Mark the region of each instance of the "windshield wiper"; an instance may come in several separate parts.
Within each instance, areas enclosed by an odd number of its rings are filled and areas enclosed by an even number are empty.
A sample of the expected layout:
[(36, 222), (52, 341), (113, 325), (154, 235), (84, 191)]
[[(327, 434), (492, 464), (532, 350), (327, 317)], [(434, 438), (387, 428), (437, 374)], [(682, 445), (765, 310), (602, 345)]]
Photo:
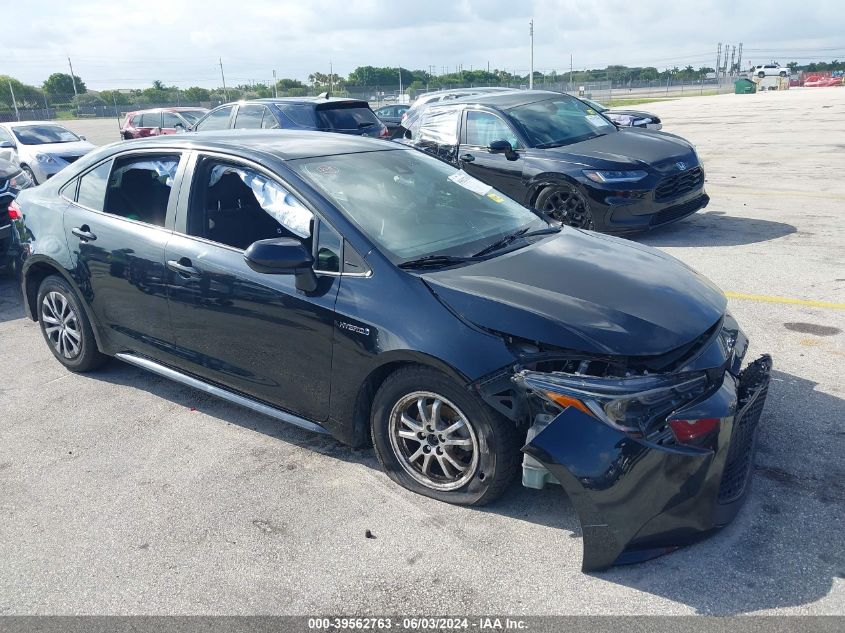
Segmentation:
[(461, 257), (441, 255), (431, 255), (420, 258), (409, 260), (398, 265), (399, 268), (406, 269), (412, 269), (433, 268), (446, 266), (454, 264), (462, 263), (473, 260), (475, 257)]
[(474, 254), (473, 257), (478, 257), (486, 255), (494, 251), (505, 247), (520, 237), (527, 237), (546, 234), (557, 233), (560, 231), (560, 227), (549, 227), (535, 230), (529, 232), (529, 226), (520, 230), (505, 236), (499, 240), (489, 245), (477, 253)]

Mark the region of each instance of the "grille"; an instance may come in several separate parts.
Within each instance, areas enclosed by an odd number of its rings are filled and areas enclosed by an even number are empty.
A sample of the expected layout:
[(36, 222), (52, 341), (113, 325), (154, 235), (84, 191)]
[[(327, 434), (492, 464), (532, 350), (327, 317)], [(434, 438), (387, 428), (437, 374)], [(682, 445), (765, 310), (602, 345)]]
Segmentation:
[(684, 217), (696, 211), (707, 204), (702, 200), (706, 196), (701, 196), (685, 203), (667, 208), (660, 211), (651, 216), (650, 223), (651, 227), (671, 222)]
[(666, 201), (671, 200), (703, 186), (704, 178), (704, 174), (701, 167), (695, 167), (685, 171), (663, 178), (658, 185), (655, 191), (655, 201)]
[(768, 379), (763, 387), (747, 402), (736, 416), (725, 468), (723, 474), (717, 501), (721, 504), (728, 504), (739, 498), (744, 492), (749, 471), (752, 465), (754, 443), (757, 427), (766, 398), (768, 387)]

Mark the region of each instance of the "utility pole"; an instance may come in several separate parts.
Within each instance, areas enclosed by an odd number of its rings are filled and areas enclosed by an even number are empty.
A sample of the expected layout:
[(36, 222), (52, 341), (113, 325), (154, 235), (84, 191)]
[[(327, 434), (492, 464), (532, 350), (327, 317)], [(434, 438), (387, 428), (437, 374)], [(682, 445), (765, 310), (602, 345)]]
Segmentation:
[(18, 121), (20, 121), (20, 118), (12, 84), (10, 79), (8, 83), (11, 94), (13, 106), (15, 111), (16, 119)]
[(398, 69), (399, 75), (399, 97), (398, 102), (401, 103), (403, 102), (402, 97), (403, 93), (402, 78), (402, 68), (401, 65)]
[(716, 67), (715, 69), (717, 88), (720, 84), (720, 71), (721, 57), (722, 43), (720, 42), (717, 46), (717, 52)]
[(77, 87), (70, 57), (68, 55), (68, 61), (69, 65), (70, 73), (72, 80), (74, 94), (74, 98), (78, 96)]
[(219, 58), (219, 64), (221, 73), (221, 77), (223, 85), (224, 94), (227, 102), (229, 100), (228, 93), (226, 86), (225, 78), (224, 73), (222, 61), (222, 58)]
[(272, 72), (273, 76), (274, 94), (274, 98), (278, 98), (278, 91), (277, 80), (276, 71), (274, 68)]
[(742, 71), (742, 55), (743, 43), (741, 42), (739, 43), (738, 52), (736, 66), (738, 76)]
[(571, 91), (573, 90), (572, 86), (573, 72), (573, 56), (571, 52), (570, 57), (570, 65), (569, 86), (569, 90)]
[(530, 22), (530, 64), (529, 85), (529, 89), (533, 90), (534, 58), (534, 22), (533, 17)]
[(731, 57), (729, 72), (731, 77), (733, 77), (734, 73), (734, 64), (736, 52), (736, 45), (732, 46)]
[(333, 86), (333, 64), (331, 60), (330, 61), (329, 83), (328, 97), (332, 95), (331, 94)]

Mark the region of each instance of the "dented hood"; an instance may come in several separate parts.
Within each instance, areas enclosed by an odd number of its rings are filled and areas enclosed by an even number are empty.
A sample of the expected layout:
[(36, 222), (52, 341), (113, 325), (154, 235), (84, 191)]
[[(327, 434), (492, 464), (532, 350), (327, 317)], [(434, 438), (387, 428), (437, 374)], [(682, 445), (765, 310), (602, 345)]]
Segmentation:
[(725, 312), (726, 298), (714, 284), (679, 261), (659, 251), (627, 240), (564, 227), (559, 234), (497, 257), (457, 268), (423, 274), (423, 278), (440, 300), (465, 319), (481, 327), (539, 342), (590, 353), (644, 356), (664, 353), (690, 342), (716, 323)]

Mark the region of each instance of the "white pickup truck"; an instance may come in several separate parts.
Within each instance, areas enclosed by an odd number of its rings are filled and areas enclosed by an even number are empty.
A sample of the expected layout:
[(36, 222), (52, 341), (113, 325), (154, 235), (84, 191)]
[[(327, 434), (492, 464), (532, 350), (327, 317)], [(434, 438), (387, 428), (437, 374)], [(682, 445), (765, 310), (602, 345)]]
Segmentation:
[(769, 76), (774, 76), (787, 77), (790, 73), (789, 69), (785, 67), (781, 67), (778, 63), (774, 62), (769, 64), (755, 66), (751, 69), (750, 74), (752, 76), (756, 76), (762, 78)]

